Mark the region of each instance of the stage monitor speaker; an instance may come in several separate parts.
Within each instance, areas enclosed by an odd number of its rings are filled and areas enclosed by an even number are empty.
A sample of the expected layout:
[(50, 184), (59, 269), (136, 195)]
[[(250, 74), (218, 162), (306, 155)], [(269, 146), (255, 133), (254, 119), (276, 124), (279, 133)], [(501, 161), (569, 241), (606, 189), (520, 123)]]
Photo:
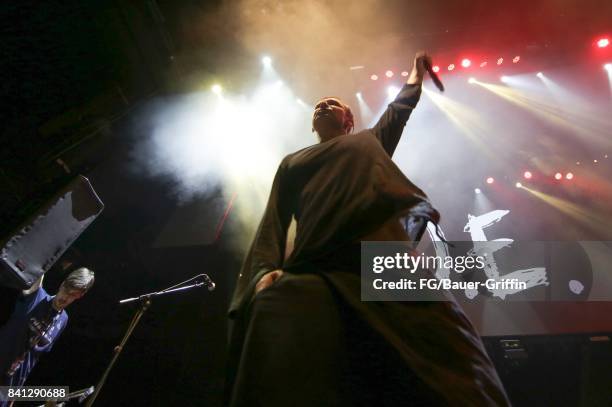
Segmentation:
[(608, 332), (595, 335), (580, 334), (576, 335), (534, 335), (506, 338), (483, 338), (488, 353), (494, 363), (508, 395), (514, 407), (549, 406), (588, 407), (612, 407), (612, 340)]
[(102, 211), (104, 207), (102, 202), (85, 176), (78, 176), (59, 192), (47, 203), (31, 216), (12, 233), (0, 243), (0, 285), (21, 289), (27, 289), (50, 268)]

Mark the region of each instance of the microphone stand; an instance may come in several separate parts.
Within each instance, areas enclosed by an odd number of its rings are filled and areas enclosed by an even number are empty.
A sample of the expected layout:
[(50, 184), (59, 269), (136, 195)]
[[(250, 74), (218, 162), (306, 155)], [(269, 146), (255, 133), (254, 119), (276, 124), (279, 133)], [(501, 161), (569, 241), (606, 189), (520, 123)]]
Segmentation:
[[(111, 370), (123, 349), (126, 343), (145, 312), (151, 304), (152, 298), (181, 291), (185, 291), (206, 285), (210, 291), (214, 290), (215, 285), (206, 274), (200, 274), (184, 282), (158, 292), (154, 292), (134, 297), (121, 300), (118, 304), (124, 304), (139, 301), (141, 305), (134, 315), (119, 345), (114, 348), (114, 354), (110, 362), (98, 383), (95, 387), (95, 390), (84, 406), (88, 407), (92, 406), (104, 384)], [(178, 287), (199, 277), (203, 277), (203, 281), (198, 282), (187, 286)]]

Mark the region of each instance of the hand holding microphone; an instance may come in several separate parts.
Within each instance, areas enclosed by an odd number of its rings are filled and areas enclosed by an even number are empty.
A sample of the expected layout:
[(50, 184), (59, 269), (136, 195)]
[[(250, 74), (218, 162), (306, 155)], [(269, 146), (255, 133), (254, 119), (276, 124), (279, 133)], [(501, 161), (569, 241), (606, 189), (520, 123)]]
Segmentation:
[(423, 51), (419, 51), (415, 56), (413, 69), (411, 73), (407, 82), (409, 84), (420, 84), (423, 80), (426, 72), (428, 72), (433, 81), (436, 86), (440, 91), (444, 91), (444, 87), (437, 74), (433, 71), (432, 64), (432, 59), (427, 53)]

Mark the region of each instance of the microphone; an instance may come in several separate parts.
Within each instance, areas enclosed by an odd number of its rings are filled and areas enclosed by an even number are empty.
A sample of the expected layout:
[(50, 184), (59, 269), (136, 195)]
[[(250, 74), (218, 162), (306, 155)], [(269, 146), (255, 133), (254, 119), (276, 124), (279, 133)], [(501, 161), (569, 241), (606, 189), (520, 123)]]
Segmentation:
[[(136, 301), (150, 302), (150, 299), (154, 297), (167, 294), (190, 289), (196, 287), (200, 287), (204, 285), (208, 288), (209, 291), (213, 291), (215, 289), (216, 285), (210, 278), (207, 274), (199, 274), (185, 281), (160, 291), (141, 295), (139, 297), (135, 297), (124, 299), (119, 301), (119, 305), (120, 304), (128, 303)], [(198, 282), (197, 278), (201, 277), (202, 281)], [(191, 282), (195, 282), (190, 285), (185, 285)]]
[(209, 291), (213, 291), (215, 289), (216, 285), (210, 278), (207, 274), (202, 274), (202, 275), (204, 282), (204, 283), (207, 287)]
[(437, 74), (433, 71), (432, 67), (428, 61), (427, 59), (423, 58), (423, 63), (431, 78), (437, 88), (442, 92), (444, 91), (444, 86), (440, 80)]

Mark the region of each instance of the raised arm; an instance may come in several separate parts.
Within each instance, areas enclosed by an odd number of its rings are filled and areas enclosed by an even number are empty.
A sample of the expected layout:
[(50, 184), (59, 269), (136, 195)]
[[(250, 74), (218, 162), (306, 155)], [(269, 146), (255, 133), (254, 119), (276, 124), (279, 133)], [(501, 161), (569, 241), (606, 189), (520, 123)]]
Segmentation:
[(254, 292), (255, 286), (264, 274), (282, 268), (284, 258), (287, 232), (293, 213), (293, 209), (287, 189), (286, 170), (285, 160), (282, 161), (275, 176), (267, 205), (251, 246), (240, 272), (230, 307), (229, 312), (230, 317), (234, 317), (243, 304), (250, 299)]
[(412, 112), (419, 100), (421, 92), (421, 87), (424, 75), (426, 71), (423, 62), (426, 58), (431, 64), (431, 59), (425, 52), (420, 52), (416, 54), (412, 71), (407, 81), (395, 99), (389, 104), (387, 108), (373, 128), (371, 129), (382, 144), (387, 153), (392, 156), (396, 148), (406, 123)]

